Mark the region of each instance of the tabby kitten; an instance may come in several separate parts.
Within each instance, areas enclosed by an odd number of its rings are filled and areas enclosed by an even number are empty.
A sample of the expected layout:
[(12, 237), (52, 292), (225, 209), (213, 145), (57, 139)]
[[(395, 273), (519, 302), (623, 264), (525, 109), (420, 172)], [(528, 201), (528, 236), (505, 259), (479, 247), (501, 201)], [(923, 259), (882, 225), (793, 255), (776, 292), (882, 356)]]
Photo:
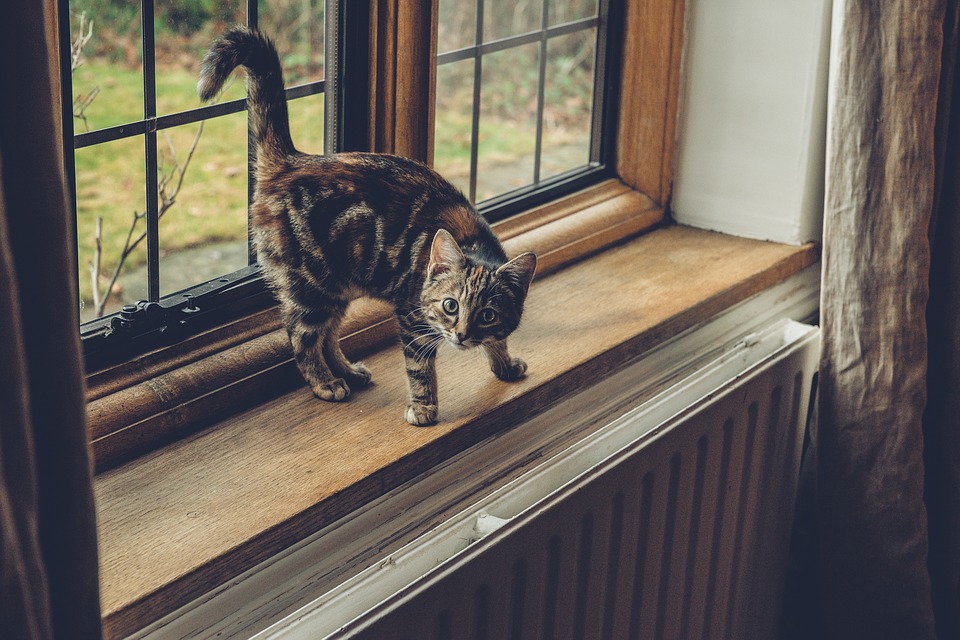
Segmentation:
[(279, 57), (271, 41), (259, 32), (237, 26), (215, 41), (203, 60), (198, 89), (204, 102), (216, 96), (234, 67), (243, 66), (247, 72), (249, 116), (256, 142), (256, 189), (252, 206), (252, 232), (267, 278), (278, 296), (297, 365), (316, 396), (329, 401), (341, 401), (370, 382), (371, 374), (363, 365), (350, 363), (339, 348), (338, 329), (349, 301), (363, 294), (385, 300), (394, 305), (409, 383), (409, 403), (404, 417), (414, 426), (435, 423), (438, 415), (435, 358), (437, 349), (444, 341), (459, 349), (482, 347), (495, 375), (505, 381), (523, 377), (527, 364), (508, 353), (506, 338), (519, 324), (526, 294), (536, 268), (536, 255), (527, 252), (509, 261), (497, 238), (462, 193), (430, 168), (412, 160), (384, 154), (346, 153), (325, 157), (297, 152), (291, 139)]

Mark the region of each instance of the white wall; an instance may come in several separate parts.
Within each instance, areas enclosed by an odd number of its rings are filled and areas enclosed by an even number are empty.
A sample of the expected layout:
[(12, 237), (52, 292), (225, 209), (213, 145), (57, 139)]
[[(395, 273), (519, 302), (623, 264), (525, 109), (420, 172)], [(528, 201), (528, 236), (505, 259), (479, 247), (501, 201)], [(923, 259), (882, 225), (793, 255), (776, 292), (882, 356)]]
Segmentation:
[(690, 0), (678, 131), (677, 163), (672, 204), (674, 217), (680, 223), (742, 236), (795, 244), (820, 239), (822, 226), (824, 148), (831, 0)]

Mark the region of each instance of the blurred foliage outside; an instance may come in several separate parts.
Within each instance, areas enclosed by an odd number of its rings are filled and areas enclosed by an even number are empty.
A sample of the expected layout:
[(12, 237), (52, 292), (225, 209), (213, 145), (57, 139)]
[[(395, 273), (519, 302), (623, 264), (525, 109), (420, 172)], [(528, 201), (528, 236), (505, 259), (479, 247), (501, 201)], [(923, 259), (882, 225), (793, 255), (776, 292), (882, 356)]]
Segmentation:
[[(246, 116), (242, 113), (207, 121), (176, 202), (160, 222), (162, 255), (219, 242), (245, 242), (247, 185)], [(82, 14), (93, 27), (73, 75), (73, 91), (78, 99), (100, 90), (73, 125), (77, 133), (123, 124), (144, 117), (139, 4), (125, 0), (73, 0), (70, 5), (75, 39)], [(136, 137), (77, 150), (78, 260), (82, 305), (89, 307), (92, 293), (90, 266), (96, 247), (96, 219), (102, 218), (102, 279), (112, 271), (123, 249), (134, 213), (145, 210), (143, 138)], [(195, 89), (201, 59), (211, 40), (229, 26), (245, 22), (244, 0), (184, 0), (157, 3), (155, 40), (157, 114), (163, 115), (199, 107)], [(534, 148), (538, 69), (536, 46), (483, 57), (480, 145), (481, 171), (529, 162)], [(549, 41), (544, 114), (544, 167), (553, 148), (578, 147), (583, 159), (571, 166), (557, 165), (555, 173), (587, 162), (592, 101), (595, 31), (589, 30)], [(278, 45), (288, 86), (323, 78), (323, 0), (276, 0), (260, 3), (260, 26)], [(469, 61), (441, 67), (438, 73), (435, 163), (439, 170), (460, 186), (469, 181), (473, 64)], [(488, 0), (484, 31), (502, 36), (540, 28), (539, 1)], [(298, 149), (316, 154), (323, 151), (323, 95), (317, 95), (290, 102), (291, 129)], [(473, 44), (475, 0), (441, 0), (440, 52)], [(166, 174), (183, 162), (200, 125), (195, 123), (158, 133), (158, 163)], [(552, 0), (551, 25), (594, 14), (596, 0)], [(141, 246), (125, 261), (125, 272), (145, 264), (146, 250)], [(226, 88), (222, 100), (241, 98), (244, 94), (242, 75)], [(520, 174), (517, 184), (504, 184), (499, 193), (531, 182), (533, 177)], [(491, 186), (480, 198), (496, 194)], [(222, 272), (242, 267), (227, 264)]]

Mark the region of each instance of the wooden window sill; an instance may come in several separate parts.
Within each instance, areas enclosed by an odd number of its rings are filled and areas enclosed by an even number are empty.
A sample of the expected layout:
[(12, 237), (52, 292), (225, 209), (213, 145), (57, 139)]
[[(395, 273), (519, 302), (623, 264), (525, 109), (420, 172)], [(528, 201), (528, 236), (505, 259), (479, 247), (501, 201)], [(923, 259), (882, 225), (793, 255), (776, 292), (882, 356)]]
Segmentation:
[[(88, 422), (97, 471), (103, 471), (184, 436), (227, 416), (266, 400), (299, 383), (286, 337), (275, 309), (270, 309), (107, 370), (92, 372), (88, 377)], [(538, 254), (538, 278), (662, 222), (664, 210), (618, 180), (609, 180), (493, 225), (510, 255), (532, 250)], [(341, 331), (344, 351), (354, 359), (393, 341), (397, 330), (390, 309), (384, 304), (362, 298), (351, 305)]]
[(523, 421), (573, 391), (606, 375), (663, 341), (805, 268), (818, 260), (817, 246), (790, 247), (674, 226), (639, 236), (537, 281), (533, 284), (522, 325), (511, 340), (513, 350), (529, 363), (528, 377), (514, 384), (494, 379), (481, 356), (443, 351), (438, 359), (440, 424), (426, 428), (413, 428), (403, 420), (406, 393), (401, 352), (394, 345), (371, 353), (364, 360), (374, 373), (375, 384), (341, 405), (317, 401), (303, 383), (275, 398), (224, 419), (211, 427), (95, 477), (100, 537), (102, 608), (109, 637), (120, 637), (169, 612), (486, 437)]

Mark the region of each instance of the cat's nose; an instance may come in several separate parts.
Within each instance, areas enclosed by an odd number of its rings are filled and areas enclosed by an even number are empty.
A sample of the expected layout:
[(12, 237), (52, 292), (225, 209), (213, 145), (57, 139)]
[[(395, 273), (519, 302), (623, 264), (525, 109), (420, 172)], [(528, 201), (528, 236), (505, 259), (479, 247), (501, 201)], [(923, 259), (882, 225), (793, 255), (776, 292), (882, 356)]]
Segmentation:
[(458, 331), (456, 332), (455, 333), (455, 339), (458, 344), (462, 344), (463, 343), (465, 338), (465, 334), (462, 332)]

